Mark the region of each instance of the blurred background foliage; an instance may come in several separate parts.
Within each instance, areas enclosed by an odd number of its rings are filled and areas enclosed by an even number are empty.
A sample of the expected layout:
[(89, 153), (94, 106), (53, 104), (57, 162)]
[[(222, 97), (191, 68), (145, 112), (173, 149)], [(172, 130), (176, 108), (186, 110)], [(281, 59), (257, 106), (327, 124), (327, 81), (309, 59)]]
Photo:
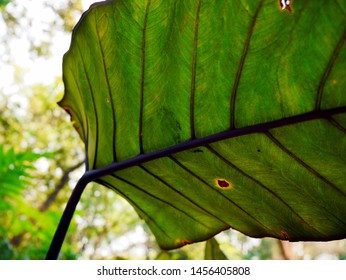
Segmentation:
[[(43, 259), (45, 255), (65, 205), (75, 184), (83, 172), (84, 164), (83, 144), (69, 121), (69, 116), (55, 104), (63, 95), (63, 86), (60, 73), (62, 54), (67, 51), (71, 32), (82, 12), (91, 4), (90, 0), (57, 1), (51, 0), (0, 0), (0, 249), (0, 259)], [(251, 239), (237, 232), (229, 230), (216, 236), (216, 240), (189, 245), (177, 250), (161, 251), (156, 244), (154, 237), (126, 201), (107, 189), (96, 184), (89, 184), (79, 204), (66, 238), (60, 255), (60, 259), (201, 259), (205, 258), (252, 259), (346, 259), (346, 240), (321, 243), (289, 243), (267, 238), (263, 239)]]

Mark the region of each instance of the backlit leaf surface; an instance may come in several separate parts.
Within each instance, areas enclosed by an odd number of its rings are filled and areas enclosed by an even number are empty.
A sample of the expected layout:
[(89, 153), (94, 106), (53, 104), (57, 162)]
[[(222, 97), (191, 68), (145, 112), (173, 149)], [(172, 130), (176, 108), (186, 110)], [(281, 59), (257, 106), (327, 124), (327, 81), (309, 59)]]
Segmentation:
[[(95, 3), (83, 16), (73, 33), (71, 47), (64, 57), (63, 72), (66, 91), (60, 105), (69, 112), (80, 135), (85, 142), (89, 170), (103, 168), (113, 163), (133, 162), (124, 168), (96, 180), (126, 198), (150, 227), (162, 248), (169, 249), (207, 239), (225, 229), (232, 228), (252, 237), (267, 236), (295, 241), (302, 240), (332, 240), (346, 237), (346, 126), (345, 31), (346, 21), (344, 0), (297, 0), (292, 2), (293, 13), (281, 11), (278, 1), (270, 0), (213, 1), (209, 0), (118, 0)], [(135, 159), (166, 150), (164, 154), (142, 162)]]

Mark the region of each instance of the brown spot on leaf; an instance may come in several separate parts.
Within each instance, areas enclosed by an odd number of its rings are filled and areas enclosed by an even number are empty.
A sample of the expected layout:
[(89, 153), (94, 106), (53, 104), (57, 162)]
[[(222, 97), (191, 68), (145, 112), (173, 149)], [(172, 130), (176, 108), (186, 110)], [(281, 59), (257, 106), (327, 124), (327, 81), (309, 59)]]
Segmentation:
[(176, 240), (176, 244), (179, 246), (184, 246), (190, 244), (194, 243), (193, 242), (189, 240)]
[(106, 103), (110, 103), (110, 99), (108, 98), (106, 98)]
[(69, 107), (63, 107), (64, 110), (68, 113), (71, 118), (72, 118), (72, 109)]
[(337, 80), (334, 79), (332, 82), (333, 85), (336, 85), (337, 84)]
[(221, 188), (223, 189), (227, 189), (232, 187), (232, 185), (225, 179), (216, 178), (215, 181), (216, 185)]
[(282, 236), (285, 240), (289, 240), (290, 238), (290, 237), (286, 231), (282, 230), (280, 232)]

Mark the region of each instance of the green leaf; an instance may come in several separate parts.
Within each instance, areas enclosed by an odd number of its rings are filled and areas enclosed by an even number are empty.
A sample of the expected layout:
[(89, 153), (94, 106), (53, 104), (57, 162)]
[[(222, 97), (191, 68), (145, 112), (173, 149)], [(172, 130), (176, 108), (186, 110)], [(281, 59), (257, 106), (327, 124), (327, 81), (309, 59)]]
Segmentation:
[(5, 149), (0, 143), (0, 204), (4, 197), (15, 197), (19, 195), (25, 187), (28, 182), (27, 180), (32, 177), (28, 171), (36, 169), (32, 165), (32, 163), (41, 157), (46, 156), (50, 156), (50, 153), (35, 153), (31, 151), (27, 151), (19, 153), (15, 152), (13, 148)]
[(346, 237), (346, 118), (345, 39), (346, 13), (342, 0), (292, 1), (293, 12), (281, 11), (278, 1), (270, 0), (215, 1), (199, 0), (164, 0), (128, 1), (107, 1), (94, 4), (83, 16), (73, 33), (71, 47), (64, 57), (63, 73), (66, 92), (60, 104), (71, 116), (77, 130), (85, 143), (89, 170), (102, 170), (98, 182), (114, 190), (128, 200), (153, 231), (160, 246), (165, 249), (177, 248), (188, 243), (206, 240), (223, 230), (231, 228), (253, 237), (271, 237), (293, 241), (306, 240), (332, 240)]
[(0, 8), (3, 6), (5, 6), (12, 0), (0, 0)]
[(209, 239), (206, 243), (205, 250), (205, 260), (226, 260), (228, 259), (221, 249), (218, 243), (215, 238), (211, 238), (213, 239)]

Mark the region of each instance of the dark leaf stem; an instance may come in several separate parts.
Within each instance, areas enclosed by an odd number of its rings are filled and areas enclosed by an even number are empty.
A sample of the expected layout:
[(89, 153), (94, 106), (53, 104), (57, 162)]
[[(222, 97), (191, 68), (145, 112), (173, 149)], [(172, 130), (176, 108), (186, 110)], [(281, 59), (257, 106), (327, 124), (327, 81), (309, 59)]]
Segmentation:
[(92, 180), (85, 174), (78, 182), (70, 197), (60, 221), (52, 241), (49, 249), (46, 256), (46, 260), (53, 260), (58, 258), (60, 250), (66, 235), (69, 226), (75, 210), (77, 205), (84, 190), (86, 186)]

